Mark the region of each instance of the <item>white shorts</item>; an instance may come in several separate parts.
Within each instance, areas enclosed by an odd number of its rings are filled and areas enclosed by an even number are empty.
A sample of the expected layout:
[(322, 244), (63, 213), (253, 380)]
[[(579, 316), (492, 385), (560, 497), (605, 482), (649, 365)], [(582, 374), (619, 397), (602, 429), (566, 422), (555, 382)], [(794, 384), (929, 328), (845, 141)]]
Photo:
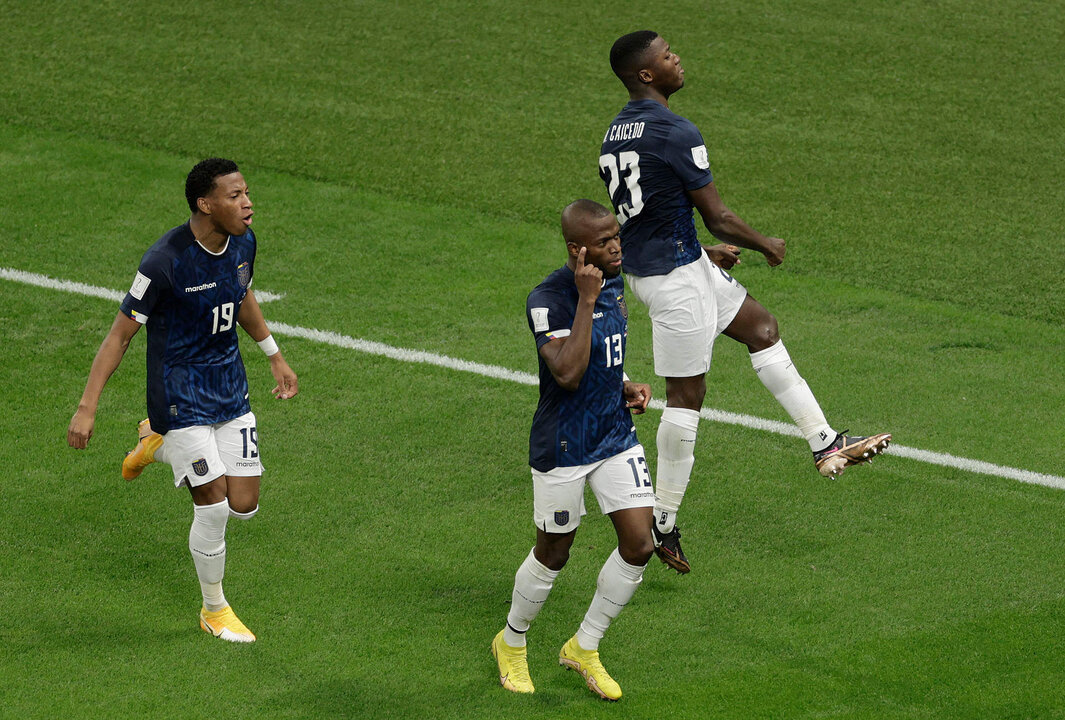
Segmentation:
[(238, 477), (253, 477), (262, 475), (262, 466), (258, 451), (255, 413), (250, 413), (220, 424), (193, 426), (169, 431), (163, 436), (166, 460), (172, 466), (175, 486), (179, 487), (186, 484), (190, 487), (196, 487), (212, 481), (223, 475)]
[(629, 288), (637, 299), (647, 306), (652, 325), (655, 372), (660, 377), (692, 377), (709, 372), (714, 341), (732, 322), (747, 295), (746, 289), (728, 273), (713, 263), (705, 252), (698, 261), (675, 268), (669, 274), (643, 277), (626, 275)]
[(638, 444), (628, 450), (596, 463), (578, 466), (555, 468), (545, 473), (532, 469), (534, 500), (534, 521), (537, 527), (546, 532), (564, 534), (576, 529), (585, 513), (584, 496), (585, 480), (591, 486), (603, 514), (609, 514), (618, 510), (642, 507), (653, 507), (655, 499), (642, 445)]

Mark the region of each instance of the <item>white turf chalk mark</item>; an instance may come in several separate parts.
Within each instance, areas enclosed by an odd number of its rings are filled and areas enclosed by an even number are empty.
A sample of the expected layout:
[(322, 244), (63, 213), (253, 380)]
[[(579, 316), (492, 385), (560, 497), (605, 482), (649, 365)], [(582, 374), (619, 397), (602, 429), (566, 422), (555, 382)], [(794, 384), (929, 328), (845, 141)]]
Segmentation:
[[(72, 281), (54, 279), (47, 276), (8, 268), (0, 268), (0, 278), (45, 288), (106, 299), (118, 302), (122, 301), (126, 293), (122, 291), (118, 291), (89, 285)], [(284, 297), (285, 293), (277, 294), (256, 288), (255, 295), (257, 300), (262, 303), (280, 299)]]
[[(397, 348), (382, 343), (354, 338), (333, 332), (306, 328), (270, 321), (271, 332), (407, 362), (422, 363), (531, 386), (539, 384), (537, 377), (528, 373), (454, 358), (429, 352)], [(950, 455), (892, 444), (885, 452), (926, 463), (1059, 489), (1065, 489), (1065, 477), (1038, 473)], [(45, 276), (6, 268), (0, 268), (0, 278), (37, 286), (117, 301), (121, 301), (125, 293), (75, 282), (49, 278)], [(706, 420), (794, 437), (801, 437), (801, 433), (791, 424), (759, 418), (754, 416), (704, 408), (699, 415)], [(277, 295), (259, 290), (256, 296), (262, 301), (284, 297), (284, 293)], [(658, 410), (665, 409), (665, 401), (653, 399), (649, 407)]]

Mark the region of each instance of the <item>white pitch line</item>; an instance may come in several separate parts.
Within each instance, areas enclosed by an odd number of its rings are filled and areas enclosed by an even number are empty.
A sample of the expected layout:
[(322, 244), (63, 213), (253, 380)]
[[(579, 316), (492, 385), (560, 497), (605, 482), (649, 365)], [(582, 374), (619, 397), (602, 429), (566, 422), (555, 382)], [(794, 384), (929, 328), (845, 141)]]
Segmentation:
[[(392, 347), (382, 343), (355, 338), (333, 332), (307, 328), (271, 321), (270, 325), (272, 332), (401, 361), (426, 364), (531, 386), (538, 385), (538, 378), (533, 374), (455, 358), (430, 352)], [(893, 444), (884, 452), (926, 463), (1058, 489), (1065, 489), (1065, 477), (1046, 474)], [(41, 287), (118, 301), (124, 297), (125, 293), (71, 281), (51, 279), (45, 276), (7, 268), (0, 268), (0, 278)], [(702, 408), (700, 416), (709, 421), (722, 423), (794, 437), (802, 437), (795, 425), (747, 415), (707, 408)], [(649, 408), (660, 410), (665, 409), (665, 401), (653, 399)], [(257, 291), (257, 298), (264, 301), (263, 294), (269, 294), (273, 300), (284, 296)]]
[[(56, 279), (44, 275), (8, 268), (0, 268), (0, 278), (45, 288), (106, 299), (118, 302), (122, 301), (126, 293), (119, 291), (93, 286), (78, 282)], [(264, 303), (283, 298), (285, 293), (277, 294), (256, 288), (255, 297), (260, 303)]]

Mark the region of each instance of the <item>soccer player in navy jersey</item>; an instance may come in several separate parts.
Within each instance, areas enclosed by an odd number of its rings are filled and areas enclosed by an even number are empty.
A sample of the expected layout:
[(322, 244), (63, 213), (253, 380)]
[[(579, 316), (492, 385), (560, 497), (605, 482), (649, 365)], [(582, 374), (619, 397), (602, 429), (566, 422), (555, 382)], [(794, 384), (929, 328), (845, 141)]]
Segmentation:
[(68, 430), (68, 445), (83, 450), (92, 436), (98, 402), (107, 381), (120, 364), (130, 342), (143, 324), (147, 327), (147, 420), (140, 422), (138, 445), (123, 461), (122, 474), (128, 481), (138, 476), (147, 465), (157, 461), (171, 465), (176, 486), (189, 488), (195, 508), (188, 541), (204, 599), (199, 622), (203, 630), (231, 642), (253, 642), (256, 636), (237, 618), (221, 590), (226, 558), (225, 533), (229, 516), (249, 520), (258, 510), (261, 471), (256, 420), (248, 402), (248, 385), (235, 328), (238, 323), (268, 354), (276, 398), (289, 399), (298, 393), (298, 379), (276, 347), (251, 288), (256, 252), (256, 236), (250, 228), (253, 213), (247, 185), (235, 162), (214, 157), (198, 163), (186, 178), (186, 198), (192, 214), (189, 221), (168, 231), (143, 256), (135, 279), (93, 361), (86, 387)]
[(546, 278), (527, 298), (527, 319), (538, 349), (540, 397), (530, 434), (536, 544), (516, 573), (511, 606), (505, 626), (495, 637), (490, 648), (498, 663), (501, 686), (515, 692), (535, 692), (527, 667), (526, 632), (541, 609), (568, 557), (582, 515), (585, 483), (591, 486), (603, 513), (611, 517), (619, 542), (599, 573), (596, 591), (581, 625), (560, 651), (559, 663), (580, 673), (591, 690), (604, 699), (618, 700), (622, 690), (602, 666), (597, 649), (608, 626), (633, 596), (654, 549), (651, 531), (654, 497), (642, 447), (638, 442), (630, 413), (644, 413), (651, 396), (650, 385), (630, 382), (623, 372), (627, 325), (618, 223), (609, 209), (590, 200), (577, 200), (564, 209), (561, 222), (568, 255), (566, 264)]
[[(706, 392), (705, 373), (710, 369), (713, 341), (721, 333), (746, 345), (759, 378), (793, 419), (811, 447), (816, 468), (823, 476), (836, 477), (848, 466), (869, 460), (888, 445), (891, 435), (848, 436), (831, 428), (812, 392), (794, 366), (778, 334), (777, 320), (726, 271), (738, 263), (739, 247), (760, 251), (772, 267), (784, 262), (785, 240), (760, 234), (725, 206), (715, 187), (705, 143), (695, 124), (669, 110), (669, 98), (684, 86), (684, 69), (665, 39), (651, 31), (638, 31), (618, 38), (610, 52), (611, 67), (628, 91), (630, 100), (610, 124), (602, 142), (599, 169), (621, 227), (624, 268), (632, 294), (647, 306), (652, 323), (655, 373), (666, 378), (667, 405), (658, 430), (655, 521), (656, 552), (665, 563), (682, 573), (691, 569), (681, 547), (675, 518), (690, 478), (700, 409)], [(708, 232), (725, 243), (704, 248), (698, 240), (692, 208), (698, 211)]]

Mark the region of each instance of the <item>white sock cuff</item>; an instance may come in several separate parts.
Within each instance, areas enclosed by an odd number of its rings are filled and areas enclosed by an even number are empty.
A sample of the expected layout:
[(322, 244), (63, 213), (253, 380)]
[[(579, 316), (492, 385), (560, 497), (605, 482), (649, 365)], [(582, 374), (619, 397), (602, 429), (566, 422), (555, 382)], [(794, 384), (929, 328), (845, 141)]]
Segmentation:
[(221, 520), (228, 519), (230, 510), (228, 500), (224, 499), (220, 502), (208, 505), (194, 505), (194, 514), (198, 520), (209, 522)]
[(229, 511), (229, 516), (236, 518), (243, 520), (248, 520), (252, 518), (259, 510), (259, 506), (258, 504), (250, 511), (245, 513), (241, 513), (234, 510), (230, 506)]
[(771, 364), (790, 361), (790, 357), (784, 345), (782, 340), (778, 340), (775, 344), (763, 350), (756, 352), (750, 354), (751, 363), (756, 371)]
[(667, 407), (663, 410), (662, 417), (662, 422), (667, 422), (693, 432), (697, 432), (700, 415), (698, 411), (692, 410), (685, 408), (671, 407)]
[(535, 556), (535, 548), (530, 551), (525, 562), (531, 574), (539, 580), (548, 584), (552, 584), (561, 572), (561, 570), (556, 571), (549, 568), (538, 561)]
[(647, 564), (640, 566), (632, 565), (628, 563), (621, 557), (619, 548), (615, 548), (609, 559), (615, 563), (623, 577), (633, 582), (641, 582)]

